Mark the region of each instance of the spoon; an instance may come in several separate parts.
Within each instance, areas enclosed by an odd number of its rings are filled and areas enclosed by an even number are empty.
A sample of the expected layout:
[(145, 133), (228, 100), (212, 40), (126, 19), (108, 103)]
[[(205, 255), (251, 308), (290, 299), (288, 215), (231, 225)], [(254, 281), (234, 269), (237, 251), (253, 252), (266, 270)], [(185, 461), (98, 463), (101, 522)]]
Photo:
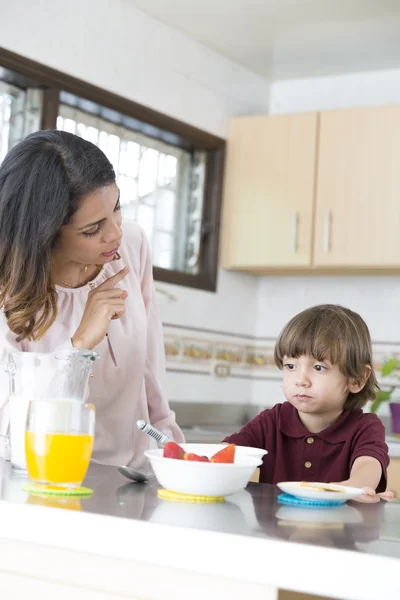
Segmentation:
[(142, 471), (137, 470), (127, 466), (120, 466), (116, 469), (123, 475), (129, 479), (133, 481), (143, 483), (155, 477), (153, 474), (147, 474)]
[[(163, 445), (171, 440), (161, 432), (150, 424), (142, 420), (138, 420), (137, 425), (138, 429), (149, 435), (149, 436), (157, 440), (158, 445)], [(142, 471), (137, 470), (127, 466), (121, 466), (117, 468), (119, 472), (126, 477), (136, 482), (145, 482), (155, 477), (153, 473), (148, 475)]]

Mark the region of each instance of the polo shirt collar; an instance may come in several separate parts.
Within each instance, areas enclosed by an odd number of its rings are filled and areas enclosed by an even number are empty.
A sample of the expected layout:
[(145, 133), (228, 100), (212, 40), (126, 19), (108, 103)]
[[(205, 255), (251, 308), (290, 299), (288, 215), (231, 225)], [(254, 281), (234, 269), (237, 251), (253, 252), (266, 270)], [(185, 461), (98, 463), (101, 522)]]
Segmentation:
[[(335, 422), (320, 432), (311, 434), (330, 443), (338, 443), (346, 441), (349, 437), (350, 431), (352, 431), (356, 422), (362, 414), (362, 409), (351, 411), (345, 410)], [(289, 437), (298, 438), (309, 436), (310, 432), (305, 428), (300, 419), (297, 410), (287, 401), (282, 404), (279, 416), (279, 421), (278, 425), (281, 432)]]

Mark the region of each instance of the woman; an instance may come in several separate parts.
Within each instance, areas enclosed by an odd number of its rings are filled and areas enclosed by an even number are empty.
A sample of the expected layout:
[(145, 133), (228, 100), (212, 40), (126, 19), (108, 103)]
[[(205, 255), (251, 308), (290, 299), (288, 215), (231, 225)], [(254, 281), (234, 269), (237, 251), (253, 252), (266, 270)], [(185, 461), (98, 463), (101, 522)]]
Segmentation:
[[(94, 363), (88, 398), (96, 406), (96, 431), (93, 458), (100, 463), (140, 467), (144, 461), (143, 451), (149, 447), (149, 438), (135, 429), (138, 418), (149, 421), (176, 441), (182, 441), (183, 437), (164, 395), (164, 350), (161, 323), (155, 297), (149, 248), (141, 227), (131, 223), (121, 224), (119, 193), (112, 165), (100, 149), (91, 143), (69, 133), (55, 130), (37, 132), (29, 136), (10, 151), (0, 167), (0, 319), (0, 363), (5, 363), (8, 351), (15, 348), (25, 352), (51, 352), (61, 347), (96, 349), (101, 359)], [(4, 386), (0, 386), (0, 434), (5, 434), (9, 423), (7, 395)]]

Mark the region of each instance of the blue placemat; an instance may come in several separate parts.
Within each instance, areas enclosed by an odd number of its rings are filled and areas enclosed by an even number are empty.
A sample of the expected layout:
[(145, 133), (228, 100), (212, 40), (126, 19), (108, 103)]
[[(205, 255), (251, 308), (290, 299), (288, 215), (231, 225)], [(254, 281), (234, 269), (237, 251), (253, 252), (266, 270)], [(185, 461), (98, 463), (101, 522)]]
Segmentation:
[(333, 501), (308, 499), (304, 499), (291, 495), (282, 493), (277, 496), (278, 503), (288, 505), (310, 507), (329, 507), (340, 506), (344, 504), (344, 501)]

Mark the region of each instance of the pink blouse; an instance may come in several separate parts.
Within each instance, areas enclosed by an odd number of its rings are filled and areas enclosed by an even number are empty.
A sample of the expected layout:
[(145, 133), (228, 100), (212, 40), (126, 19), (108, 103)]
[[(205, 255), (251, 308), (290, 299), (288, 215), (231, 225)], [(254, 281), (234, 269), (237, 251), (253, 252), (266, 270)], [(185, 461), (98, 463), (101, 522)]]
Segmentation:
[[(136, 224), (124, 222), (122, 243), (119, 250), (122, 259), (106, 264), (100, 273), (90, 284), (94, 288), (119, 271), (127, 264), (130, 268), (129, 273), (117, 286), (128, 291), (125, 314), (121, 319), (110, 322), (108, 336), (94, 349), (100, 356), (100, 360), (93, 362), (93, 376), (90, 380), (88, 400), (96, 406), (96, 427), (93, 460), (102, 464), (117, 465), (130, 465), (137, 468), (144, 466), (143, 452), (150, 447), (156, 447), (154, 440), (137, 429), (136, 420), (142, 419), (151, 423), (177, 442), (185, 440), (165, 397), (165, 360), (162, 327), (155, 295), (150, 254), (148, 244), (142, 229)], [(58, 294), (58, 312), (56, 320), (43, 338), (38, 341), (24, 341), (18, 344), (8, 327), (4, 313), (0, 313), (0, 364), (6, 364), (8, 350), (19, 349), (26, 352), (52, 352), (61, 346), (71, 345), (70, 340), (79, 325), (91, 286), (87, 284), (75, 289), (56, 286)], [(0, 434), (6, 434), (9, 423), (7, 375), (0, 373)]]

